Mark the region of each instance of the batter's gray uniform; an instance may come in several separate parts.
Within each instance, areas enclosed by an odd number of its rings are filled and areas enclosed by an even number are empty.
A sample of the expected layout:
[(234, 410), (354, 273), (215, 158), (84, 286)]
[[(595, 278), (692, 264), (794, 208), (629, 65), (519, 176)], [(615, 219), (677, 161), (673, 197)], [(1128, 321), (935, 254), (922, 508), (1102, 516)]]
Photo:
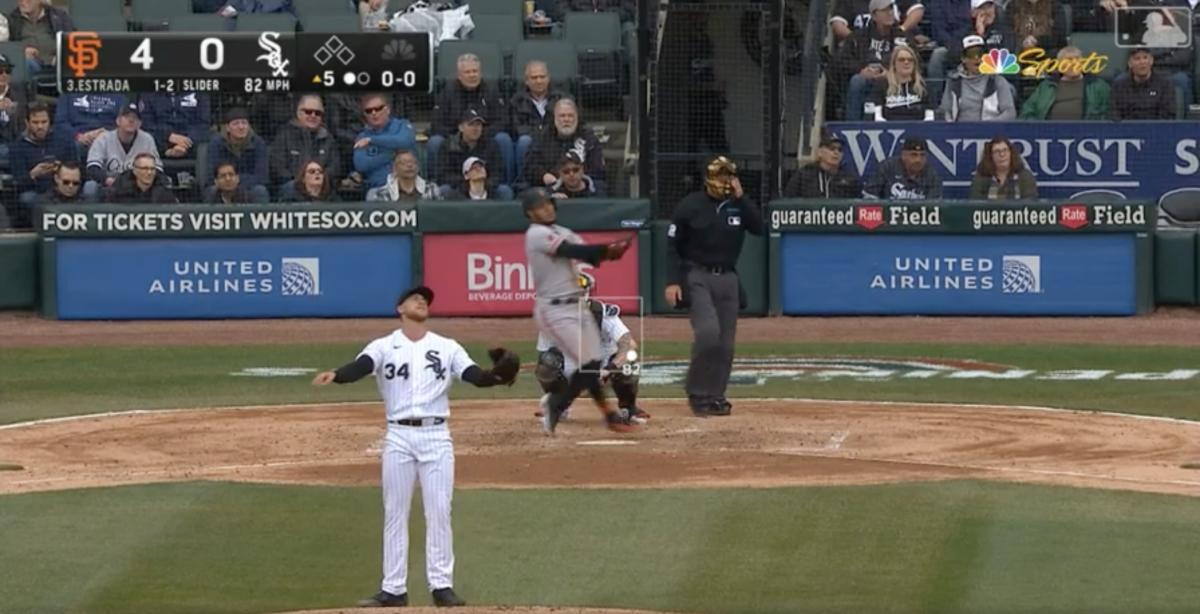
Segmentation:
[(540, 332), (554, 346), (563, 351), (565, 357), (580, 366), (603, 360), (599, 329), (595, 320), (583, 305), (584, 291), (579, 282), (578, 262), (570, 258), (554, 255), (563, 241), (583, 245), (583, 240), (571, 230), (560, 225), (531, 224), (525, 235), (525, 248), (527, 261), (536, 292), (534, 318)]

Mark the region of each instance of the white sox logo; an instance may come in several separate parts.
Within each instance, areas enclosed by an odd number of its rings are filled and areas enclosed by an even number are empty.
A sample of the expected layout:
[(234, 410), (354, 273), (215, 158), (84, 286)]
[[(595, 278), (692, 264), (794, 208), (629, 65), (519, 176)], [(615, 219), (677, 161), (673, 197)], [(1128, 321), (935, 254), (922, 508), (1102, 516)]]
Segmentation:
[(424, 357), (429, 361), (425, 368), (432, 370), (436, 376), (436, 380), (444, 380), (446, 370), (443, 364), (438, 351), (434, 350), (429, 350)]

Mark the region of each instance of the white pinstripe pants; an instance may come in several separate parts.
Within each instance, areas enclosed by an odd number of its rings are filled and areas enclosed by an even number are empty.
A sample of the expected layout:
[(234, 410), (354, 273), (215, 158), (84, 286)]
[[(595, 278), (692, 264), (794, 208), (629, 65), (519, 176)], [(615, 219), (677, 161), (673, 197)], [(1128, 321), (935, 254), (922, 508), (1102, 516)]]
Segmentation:
[(453, 586), (454, 557), (451, 512), (454, 483), (454, 452), (448, 425), (416, 427), (389, 424), (382, 456), (382, 486), (385, 514), (383, 536), (383, 571), (382, 590), (395, 594), (407, 593), (408, 523), (413, 494), (418, 480), (421, 486), (426, 524), (426, 556), (428, 589), (434, 590)]

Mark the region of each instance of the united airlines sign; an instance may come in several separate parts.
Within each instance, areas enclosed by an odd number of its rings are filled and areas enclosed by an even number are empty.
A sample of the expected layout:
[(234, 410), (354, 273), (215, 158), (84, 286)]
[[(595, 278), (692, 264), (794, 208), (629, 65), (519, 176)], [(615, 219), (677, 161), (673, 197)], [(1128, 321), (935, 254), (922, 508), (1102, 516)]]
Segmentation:
[(863, 177), (869, 177), (880, 161), (898, 153), (905, 138), (910, 135), (928, 139), (930, 149), (930, 161), (945, 180), (946, 198), (965, 198), (986, 143), (997, 135), (1009, 138), (1036, 178), (1041, 198), (1068, 199), (1081, 192), (1092, 190), (1109, 190), (1131, 198), (1157, 199), (1163, 194), (1175, 188), (1200, 185), (1200, 133), (1195, 122), (1064, 122), (1027, 121), (1023, 122), (904, 122), (834, 123), (830, 127), (846, 141), (844, 162)]

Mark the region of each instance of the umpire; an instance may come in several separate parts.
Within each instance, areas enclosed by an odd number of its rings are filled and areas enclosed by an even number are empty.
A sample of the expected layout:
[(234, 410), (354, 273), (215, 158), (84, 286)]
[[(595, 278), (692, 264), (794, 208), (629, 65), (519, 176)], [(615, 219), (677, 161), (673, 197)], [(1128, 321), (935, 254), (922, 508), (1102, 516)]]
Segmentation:
[(745, 300), (735, 267), (742, 248), (744, 231), (761, 236), (764, 231), (763, 217), (757, 205), (746, 197), (738, 178), (736, 165), (722, 155), (707, 163), (705, 189), (686, 196), (677, 207), (668, 231), (669, 247), (668, 284), (664, 291), (668, 305), (690, 308), (690, 320), (694, 337), (685, 387), (693, 413), (699, 417), (730, 415), (733, 405), (724, 397), (733, 362), (738, 313)]

